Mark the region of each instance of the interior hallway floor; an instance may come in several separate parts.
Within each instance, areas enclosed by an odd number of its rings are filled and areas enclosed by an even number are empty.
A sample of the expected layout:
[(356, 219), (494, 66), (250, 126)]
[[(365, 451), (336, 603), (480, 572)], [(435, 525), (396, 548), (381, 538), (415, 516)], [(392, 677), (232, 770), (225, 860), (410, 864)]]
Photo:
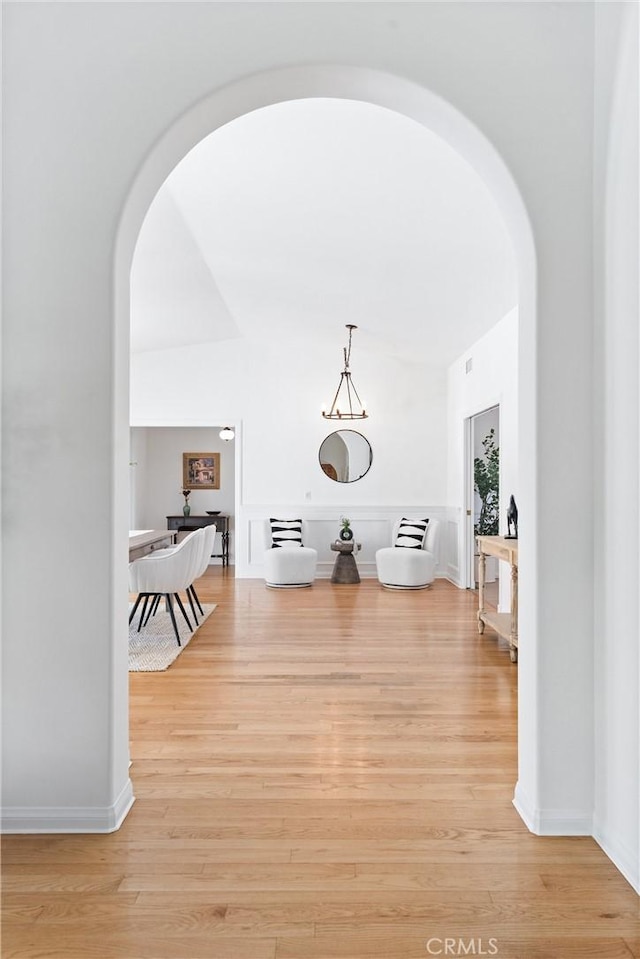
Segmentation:
[(234, 581), (233, 569), (211, 568), (197, 586), (201, 600), (219, 605), (173, 665), (164, 673), (130, 674), (132, 778), (137, 799), (121, 830), (111, 835), (8, 836), (3, 841), (4, 959), (420, 959), (433, 955), (493, 955), (506, 959), (640, 959), (639, 897), (590, 838), (539, 838), (529, 833), (511, 803), (517, 772), (516, 712), (518, 667), (510, 662), (507, 645), (488, 629), (480, 636), (476, 624), (477, 594), (438, 580), (431, 589), (413, 592), (386, 591), (373, 580), (340, 587), (322, 579), (308, 589), (270, 590), (259, 580)]

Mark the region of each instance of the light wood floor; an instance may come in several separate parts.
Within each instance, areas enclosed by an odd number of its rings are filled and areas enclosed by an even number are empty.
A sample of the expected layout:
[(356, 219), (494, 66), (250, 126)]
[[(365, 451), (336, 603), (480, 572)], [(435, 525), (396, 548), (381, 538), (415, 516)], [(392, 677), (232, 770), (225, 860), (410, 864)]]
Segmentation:
[(438, 581), (431, 590), (408, 593), (385, 591), (372, 581), (345, 587), (319, 581), (309, 590), (271, 591), (258, 581), (238, 581), (216, 568), (201, 581), (200, 596), (219, 605), (186, 650), (165, 674), (131, 674), (132, 777), (137, 800), (121, 831), (109, 836), (13, 836), (4, 839), (4, 959), (423, 959), (432, 955), (496, 955), (501, 959), (625, 959), (640, 957), (639, 899), (592, 839), (538, 838), (529, 834), (511, 804), (516, 774), (516, 666), (490, 629), (481, 637), (475, 628), (475, 596)]

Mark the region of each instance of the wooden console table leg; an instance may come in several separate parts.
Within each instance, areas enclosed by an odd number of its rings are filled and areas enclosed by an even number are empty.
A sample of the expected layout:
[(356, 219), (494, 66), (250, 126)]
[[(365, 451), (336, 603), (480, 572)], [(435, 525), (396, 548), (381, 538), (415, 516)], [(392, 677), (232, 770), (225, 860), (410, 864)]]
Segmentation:
[(227, 529), (221, 534), (222, 542), (222, 563), (223, 567), (228, 566), (229, 564), (229, 530)]
[(512, 564), (511, 569), (511, 617), (510, 640), (510, 660), (515, 663), (518, 659), (518, 567)]
[(480, 547), (479, 560), (479, 581), (478, 585), (479, 595), (479, 607), (477, 615), (478, 621), (478, 630), (480, 634), (484, 633), (485, 624), (482, 617), (485, 610), (484, 605), (485, 573), (486, 575), (486, 556)]

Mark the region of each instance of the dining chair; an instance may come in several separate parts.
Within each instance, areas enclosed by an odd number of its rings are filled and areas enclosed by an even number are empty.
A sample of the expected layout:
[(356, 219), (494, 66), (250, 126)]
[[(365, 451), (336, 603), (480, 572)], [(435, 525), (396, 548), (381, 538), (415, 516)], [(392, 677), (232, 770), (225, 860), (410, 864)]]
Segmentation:
[(203, 529), (198, 529), (194, 535), (186, 538), (173, 549), (159, 550), (132, 562), (129, 566), (129, 591), (138, 594), (129, 617), (129, 625), (133, 621), (141, 601), (143, 605), (138, 625), (138, 633), (148, 619), (147, 610), (149, 602), (156, 607), (161, 598), (165, 598), (166, 603), (178, 644), (181, 643), (173, 606), (174, 598), (190, 630), (193, 628), (179, 594), (180, 591), (186, 591), (193, 582), (197, 570), (201, 562), (203, 545)]
[[(195, 580), (200, 578), (207, 570), (211, 556), (213, 552), (216, 529), (216, 524), (211, 524), (200, 531), (203, 533), (202, 542), (202, 546), (201, 559), (196, 571), (193, 581), (186, 591), (190, 601), (195, 600), (201, 615), (204, 615), (203, 610), (195, 589)], [(194, 616), (197, 620), (196, 614), (194, 609)]]
[[(145, 617), (144, 610), (141, 619), (141, 626), (145, 627), (151, 617), (155, 616), (161, 600), (161, 595), (157, 595), (149, 604)], [(203, 529), (197, 528), (191, 530), (185, 538), (179, 541), (177, 546), (193, 538), (199, 539), (200, 547), (203, 552), (204, 548), (204, 542)], [(174, 552), (177, 547), (175, 543), (174, 545), (153, 551), (155, 557), (159, 557)], [(195, 621), (197, 622), (197, 616), (190, 587), (185, 590), (185, 594), (190, 604), (191, 611)], [(198, 602), (201, 614), (203, 609)], [(194, 555), (194, 563), (197, 561)]]

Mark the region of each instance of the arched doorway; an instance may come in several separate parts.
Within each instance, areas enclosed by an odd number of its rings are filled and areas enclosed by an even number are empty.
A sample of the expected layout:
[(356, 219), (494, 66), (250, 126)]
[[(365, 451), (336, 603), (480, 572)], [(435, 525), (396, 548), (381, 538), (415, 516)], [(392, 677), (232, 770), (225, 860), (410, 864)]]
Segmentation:
[[(521, 567), (520, 606), (522, 619), (520, 673), (519, 783), (521, 796), (535, 796), (537, 788), (537, 691), (535, 683), (537, 602), (535, 520), (535, 363), (536, 271), (533, 236), (523, 200), (503, 160), (479, 130), (449, 104), (423, 88), (401, 78), (371, 70), (341, 67), (286, 68), (253, 76), (211, 95), (175, 122), (150, 155), (138, 175), (131, 190), (121, 218), (115, 257), (116, 323), (116, 380), (123, 383), (128, 366), (129, 272), (137, 236), (147, 208), (166, 177), (188, 151), (219, 126), (253, 110), (287, 100), (318, 97), (359, 100), (382, 106), (416, 120), (450, 144), (475, 170), (490, 191), (506, 225), (514, 248), (518, 271), (520, 332), (520, 383), (519, 506), (529, 516), (530, 536), (521, 546)], [(523, 817), (531, 824), (526, 801), (517, 803)], [(119, 419), (118, 430), (126, 431), (129, 425)]]

